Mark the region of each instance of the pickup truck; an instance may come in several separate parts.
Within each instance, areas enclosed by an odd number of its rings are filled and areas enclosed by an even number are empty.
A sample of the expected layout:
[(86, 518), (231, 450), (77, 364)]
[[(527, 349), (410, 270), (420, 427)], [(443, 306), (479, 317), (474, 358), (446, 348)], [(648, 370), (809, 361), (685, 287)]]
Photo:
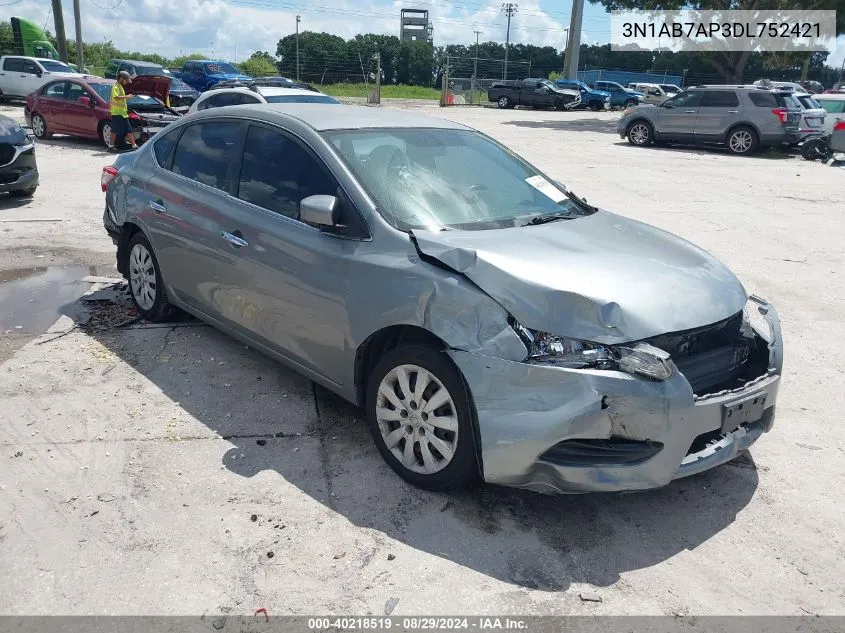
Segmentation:
[(519, 105), (537, 108), (572, 109), (580, 104), (580, 93), (576, 91), (557, 88), (553, 83), (546, 79), (525, 79), (525, 80), (509, 82), (505, 81), (494, 83), (488, 91), (488, 100), (496, 103), (500, 109), (512, 108)]
[(225, 61), (205, 60), (192, 60), (184, 63), (181, 71), (173, 74), (198, 92), (204, 92), (212, 86), (222, 81), (249, 81), (251, 77), (240, 72), (231, 64)]
[(21, 56), (1, 56), (0, 61), (0, 96), (5, 98), (12, 97), (24, 97), (36, 90), (48, 82), (58, 78), (67, 77), (81, 78), (86, 75), (74, 72), (71, 67), (58, 60)]
[(580, 93), (580, 107), (589, 108), (594, 111), (598, 111), (610, 108), (610, 102), (611, 94), (607, 92), (590, 88), (585, 82), (578, 80), (558, 80), (553, 83), (557, 88), (576, 91)]

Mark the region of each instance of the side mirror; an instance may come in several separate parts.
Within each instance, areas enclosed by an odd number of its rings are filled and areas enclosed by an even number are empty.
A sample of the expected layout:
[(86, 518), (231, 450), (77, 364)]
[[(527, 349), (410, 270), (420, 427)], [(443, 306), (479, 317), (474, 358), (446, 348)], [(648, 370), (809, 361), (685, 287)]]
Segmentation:
[(303, 199), (300, 203), (300, 220), (307, 223), (321, 227), (333, 227), (338, 225), (338, 215), (340, 207), (339, 201), (335, 196), (327, 195), (314, 195)]
[(37, 69), (36, 72), (37, 77), (41, 78), (43, 74), (43, 72), (41, 69)]
[(78, 97), (77, 102), (82, 105), (85, 106), (91, 106), (92, 104), (91, 99), (87, 96), (82, 96)]

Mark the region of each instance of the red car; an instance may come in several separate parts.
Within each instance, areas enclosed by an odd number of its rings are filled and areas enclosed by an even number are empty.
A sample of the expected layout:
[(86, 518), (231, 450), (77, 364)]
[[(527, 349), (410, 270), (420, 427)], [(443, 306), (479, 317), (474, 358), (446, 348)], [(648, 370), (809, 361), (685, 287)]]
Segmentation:
[[(36, 137), (40, 139), (48, 138), (54, 134), (64, 134), (101, 140), (109, 148), (111, 144), (110, 106), (111, 90), (115, 80), (93, 77), (58, 79), (48, 83), (27, 96), (24, 114)], [(128, 101), (130, 122), (139, 142), (143, 142), (181, 116), (164, 104), (170, 88), (170, 78), (161, 76), (139, 76), (134, 78), (131, 86), (127, 91), (135, 96)]]

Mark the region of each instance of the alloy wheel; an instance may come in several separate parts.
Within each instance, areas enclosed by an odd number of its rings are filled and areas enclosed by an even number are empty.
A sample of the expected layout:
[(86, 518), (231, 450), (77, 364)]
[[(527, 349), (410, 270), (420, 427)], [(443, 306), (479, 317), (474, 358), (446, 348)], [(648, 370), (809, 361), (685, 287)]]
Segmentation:
[(105, 122), (102, 126), (102, 139), (107, 148), (111, 148), (112, 146), (111, 138), (112, 132), (111, 127), (109, 122)]
[(32, 127), (34, 135), (38, 138), (43, 138), (45, 133), (46, 128), (46, 124), (43, 118), (39, 115), (34, 115), (32, 118)]
[(151, 310), (156, 301), (157, 287), (155, 265), (150, 253), (143, 244), (135, 244), (130, 254), (129, 263), (129, 273), (131, 289), (134, 297), (140, 307), (145, 310)]
[(509, 100), (508, 98), (503, 96), (499, 98), (498, 103), (499, 107), (502, 108), (507, 108), (509, 104)]
[(753, 142), (753, 139), (750, 132), (746, 130), (738, 130), (732, 134), (729, 140), (729, 146), (732, 151), (739, 154), (746, 153), (750, 150)]
[(456, 405), (449, 391), (435, 375), (418, 365), (404, 364), (396, 367), (386, 374), (379, 385), (375, 413), (379, 429), (386, 446), (406, 469), (418, 474), (433, 474), (448, 466), (456, 453), (459, 437), (459, 426)]
[(630, 137), (635, 144), (640, 145), (644, 145), (649, 140), (649, 131), (646, 125), (642, 123), (638, 123), (633, 126), (630, 131)]

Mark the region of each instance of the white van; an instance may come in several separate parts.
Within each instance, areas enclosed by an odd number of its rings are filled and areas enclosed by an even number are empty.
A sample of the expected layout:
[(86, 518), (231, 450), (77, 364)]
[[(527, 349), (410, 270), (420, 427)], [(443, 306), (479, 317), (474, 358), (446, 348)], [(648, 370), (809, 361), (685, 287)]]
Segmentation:
[(660, 104), (671, 96), (660, 85), (652, 83), (632, 83), (627, 86), (631, 89), (641, 93), (644, 95), (642, 103)]

